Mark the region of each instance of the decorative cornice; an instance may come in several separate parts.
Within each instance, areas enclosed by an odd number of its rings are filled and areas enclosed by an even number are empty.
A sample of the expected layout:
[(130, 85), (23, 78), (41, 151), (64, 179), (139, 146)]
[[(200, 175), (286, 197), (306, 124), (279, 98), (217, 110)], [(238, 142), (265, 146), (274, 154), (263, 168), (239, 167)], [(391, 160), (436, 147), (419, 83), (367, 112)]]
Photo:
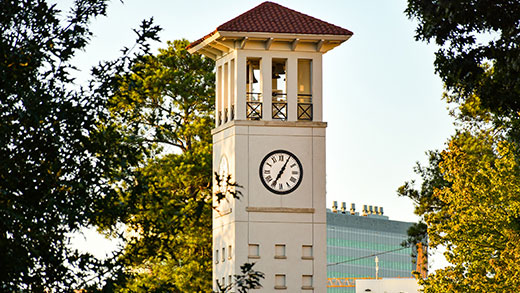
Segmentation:
[(314, 208), (298, 208), (278, 207), (246, 207), (246, 211), (248, 212), (267, 213), (312, 213), (316, 212)]
[(327, 122), (307, 121), (278, 121), (270, 120), (272, 121), (260, 120), (232, 120), (217, 127), (212, 130), (212, 134), (215, 134), (221, 131), (234, 126), (258, 126), (281, 127), (288, 127), (309, 128), (327, 128)]

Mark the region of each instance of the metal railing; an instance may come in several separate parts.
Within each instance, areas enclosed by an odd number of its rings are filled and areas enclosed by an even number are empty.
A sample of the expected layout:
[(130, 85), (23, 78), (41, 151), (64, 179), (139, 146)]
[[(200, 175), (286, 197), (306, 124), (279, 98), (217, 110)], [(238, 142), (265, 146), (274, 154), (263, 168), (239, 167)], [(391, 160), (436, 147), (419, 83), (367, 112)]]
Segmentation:
[(297, 108), (297, 114), (298, 120), (303, 120), (312, 121), (313, 119), (313, 107), (312, 103), (298, 103)]
[[(327, 288), (355, 288), (355, 284), (356, 280), (380, 280), (383, 278), (363, 277), (351, 277), (347, 278), (328, 278), (327, 281)], [(396, 278), (403, 279), (414, 279), (416, 278), (412, 275), (411, 277), (398, 277)]]
[(228, 108), (225, 108), (224, 111), (224, 123), (227, 123), (228, 121)]
[(262, 94), (263, 93), (251, 92), (246, 92), (246, 101), (251, 102), (261, 102)]
[(312, 98), (312, 94), (298, 94), (297, 97), (297, 103), (298, 101), (297, 110), (297, 116), (298, 120), (302, 120), (311, 121), (313, 120), (313, 111)]
[(287, 103), (285, 102), (272, 102), (272, 119), (285, 120), (287, 120)]
[(246, 118), (250, 120), (260, 120), (262, 117), (262, 102), (248, 102), (250, 101), (246, 102)]
[[(262, 93), (248, 92), (246, 94), (246, 118), (249, 120), (258, 120), (262, 119), (262, 99), (261, 101)], [(288, 109), (286, 97), (287, 93), (272, 93), (272, 105), (271, 114), (273, 119), (286, 121), (288, 117)], [(297, 120), (312, 121), (313, 119), (313, 112), (312, 95), (308, 94), (298, 94), (297, 113)], [(224, 124), (229, 120), (234, 120), (235, 113), (234, 112), (234, 105), (231, 105), (231, 114), (229, 118), (227, 107), (225, 110), (224, 115)], [(221, 114), (219, 111), (219, 126), (222, 122)]]
[(246, 92), (246, 118), (249, 120), (258, 120), (262, 119), (262, 103), (261, 99), (262, 95), (261, 93), (251, 92)]
[(298, 103), (305, 103), (307, 104), (312, 103), (312, 94), (302, 94), (300, 93), (297, 95)]
[(287, 95), (286, 93), (276, 92), (272, 92), (272, 119), (283, 120), (287, 120)]
[(274, 92), (272, 93), (273, 101), (279, 101), (283, 100), (286, 101), (286, 97), (287, 95), (286, 93), (278, 92)]

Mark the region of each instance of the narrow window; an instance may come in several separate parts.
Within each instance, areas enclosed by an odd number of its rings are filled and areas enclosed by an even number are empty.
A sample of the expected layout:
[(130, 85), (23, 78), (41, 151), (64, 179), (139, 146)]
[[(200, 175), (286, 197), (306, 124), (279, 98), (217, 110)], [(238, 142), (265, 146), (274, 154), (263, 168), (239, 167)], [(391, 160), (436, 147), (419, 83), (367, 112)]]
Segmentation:
[(257, 244), (249, 244), (249, 258), (260, 258), (259, 251), (259, 245)]
[(252, 120), (258, 120), (262, 118), (262, 93), (261, 91), (262, 87), (260, 81), (260, 58), (247, 58), (246, 65), (246, 115), (247, 119)]
[(217, 70), (217, 75), (216, 80), (217, 78), (216, 89), (217, 103), (216, 107), (218, 111), (217, 112), (217, 117), (216, 122), (217, 126), (221, 125), (223, 120), (222, 119), (222, 112), (223, 102), (222, 89), (223, 85), (222, 82), (222, 66), (219, 66)]
[(222, 93), (223, 105), (223, 123), (224, 123), (228, 122), (229, 118), (229, 62), (228, 62), (223, 65), (223, 72), (222, 76), (223, 80), (223, 89)]
[(303, 245), (302, 248), (302, 259), (313, 259), (313, 249), (312, 245)]
[(231, 102), (230, 113), (230, 120), (234, 120), (235, 118), (235, 70), (235, 61), (233, 58), (230, 63), (230, 98)]
[(308, 59), (298, 59), (298, 120), (312, 120), (312, 60)]
[(225, 262), (226, 257), (225, 248), (224, 246), (222, 249), (222, 262)]
[(276, 244), (275, 247), (275, 259), (286, 259), (286, 245), (284, 244)]
[(228, 259), (232, 259), (232, 247), (230, 244), (228, 247)]
[(287, 59), (273, 59), (272, 62), (272, 118), (280, 120), (287, 120), (287, 78), (286, 69)]
[(215, 263), (219, 263), (219, 251), (217, 248), (215, 251)]
[(232, 283), (233, 279), (232, 281), (232, 276), (230, 275), (228, 275), (228, 283), (230, 286), (233, 282)]
[(287, 289), (286, 284), (286, 275), (282, 274), (276, 274), (275, 277), (275, 284), (274, 288), (277, 289)]
[(313, 288), (313, 276), (311, 275), (302, 275), (302, 289), (305, 290), (312, 290)]

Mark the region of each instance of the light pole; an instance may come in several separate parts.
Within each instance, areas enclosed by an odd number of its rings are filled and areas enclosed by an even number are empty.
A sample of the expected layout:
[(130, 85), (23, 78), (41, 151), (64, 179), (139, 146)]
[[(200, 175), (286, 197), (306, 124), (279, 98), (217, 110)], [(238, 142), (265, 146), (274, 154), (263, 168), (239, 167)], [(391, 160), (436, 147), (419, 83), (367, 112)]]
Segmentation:
[(378, 278), (379, 264), (379, 260), (377, 256), (375, 256), (375, 273), (376, 271), (375, 275), (376, 281)]

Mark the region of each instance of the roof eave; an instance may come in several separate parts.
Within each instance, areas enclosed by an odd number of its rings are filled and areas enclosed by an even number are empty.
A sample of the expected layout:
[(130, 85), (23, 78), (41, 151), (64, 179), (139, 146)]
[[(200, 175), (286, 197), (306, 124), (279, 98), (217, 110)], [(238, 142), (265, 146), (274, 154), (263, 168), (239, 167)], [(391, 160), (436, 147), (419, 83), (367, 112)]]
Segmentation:
[(308, 34), (286, 33), (260, 32), (253, 32), (231, 31), (220, 31), (219, 29), (218, 33), (223, 37), (230, 37), (241, 38), (245, 37), (252, 38), (263, 38), (267, 39), (271, 38), (280, 39), (293, 39), (297, 38), (301, 40), (316, 40), (339, 41), (345, 41), (349, 39), (353, 34), (336, 35), (328, 34)]
[[(258, 32), (217, 31), (215, 31), (208, 35), (201, 40), (195, 42), (194, 46), (188, 48), (188, 52), (192, 54), (197, 53), (202, 54), (214, 60), (216, 60), (233, 50), (238, 49), (242, 49), (248, 39), (264, 40), (268, 43), (279, 40), (294, 40), (295, 44), (300, 41), (312, 41), (317, 43), (317, 52), (326, 53), (346, 41), (353, 35), (351, 34), (338, 35), (320, 34), (306, 34), (284, 33)], [(237, 41), (242, 45), (234, 42)], [(325, 42), (327, 45), (322, 46)]]
[(204, 39), (200, 42), (194, 46), (189, 46), (188, 51), (191, 54), (198, 52), (203, 49), (211, 43), (220, 37), (220, 33), (217, 31), (215, 31), (209, 35)]

